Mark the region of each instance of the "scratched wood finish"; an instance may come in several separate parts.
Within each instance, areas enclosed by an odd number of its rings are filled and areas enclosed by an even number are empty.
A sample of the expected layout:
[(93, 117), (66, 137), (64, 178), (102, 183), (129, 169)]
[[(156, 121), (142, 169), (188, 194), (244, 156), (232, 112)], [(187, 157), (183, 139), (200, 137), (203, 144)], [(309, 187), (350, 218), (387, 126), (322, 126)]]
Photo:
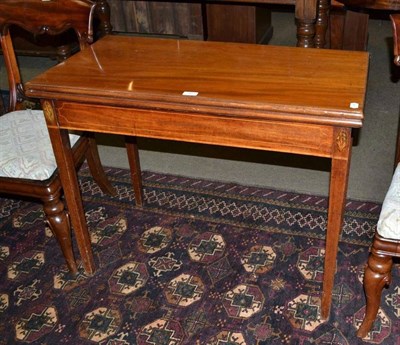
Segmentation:
[[(92, 45), (90, 49), (71, 58), (74, 63), (65, 63), (57, 66), (35, 79), (34, 93), (28, 85), (27, 93), (37, 97), (47, 97), (57, 95), (57, 99), (63, 100), (64, 96), (82, 98), (98, 103), (138, 106), (146, 108), (170, 109), (219, 114), (226, 116), (241, 116), (307, 123), (332, 123), (359, 128), (362, 123), (368, 54), (363, 52), (349, 52), (242, 44), (115, 36), (107, 36)], [(186, 91), (199, 93), (194, 97), (181, 95)], [(352, 109), (351, 104), (357, 104), (358, 108)]]
[(123, 32), (129, 32), (151, 34), (161, 34), (183, 36), (195, 39), (203, 39), (203, 21), (201, 7), (200, 3), (183, 2), (145, 1), (130, 1), (108, 0), (111, 11), (111, 22), (114, 31)]

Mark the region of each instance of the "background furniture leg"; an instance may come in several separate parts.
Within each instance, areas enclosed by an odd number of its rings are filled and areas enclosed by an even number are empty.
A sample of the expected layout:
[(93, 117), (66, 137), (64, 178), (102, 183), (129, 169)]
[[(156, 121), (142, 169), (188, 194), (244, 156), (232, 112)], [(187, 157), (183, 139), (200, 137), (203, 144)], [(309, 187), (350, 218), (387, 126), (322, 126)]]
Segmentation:
[(315, 26), (317, 14), (317, 0), (296, 0), (295, 13), (295, 20), (297, 28), (297, 46), (302, 47), (311, 48), (315, 46), (314, 38), (315, 36)]
[(96, 17), (98, 18), (99, 22), (99, 36), (108, 35), (106, 34), (111, 34), (112, 30), (112, 26), (110, 20), (110, 7), (107, 1), (108, 0), (96, 0)]
[(130, 136), (125, 136), (125, 143), (127, 151), (130, 169), (131, 177), (132, 182), (134, 190), (136, 205), (142, 208), (143, 204), (143, 192), (141, 172), (139, 154), (137, 145), (137, 141), (136, 137)]
[(113, 196), (117, 194), (114, 188), (111, 184), (107, 177), (101, 164), (101, 161), (99, 155), (97, 144), (93, 134), (88, 134), (89, 148), (86, 154), (86, 157), (90, 172), (103, 193)]
[(324, 48), (326, 44), (326, 39), (329, 19), (330, 5), (330, 0), (319, 0), (318, 3), (317, 15), (315, 33), (315, 38), (314, 40), (316, 49), (317, 48)]

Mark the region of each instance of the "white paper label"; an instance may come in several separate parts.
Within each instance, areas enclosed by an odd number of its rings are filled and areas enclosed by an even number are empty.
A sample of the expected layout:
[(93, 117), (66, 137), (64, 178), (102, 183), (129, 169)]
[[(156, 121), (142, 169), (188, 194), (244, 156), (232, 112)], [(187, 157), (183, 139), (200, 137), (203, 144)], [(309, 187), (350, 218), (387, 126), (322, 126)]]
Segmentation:
[(350, 103), (350, 108), (353, 109), (358, 109), (359, 108), (359, 104), (357, 102), (354, 102)]
[(184, 96), (197, 96), (198, 94), (198, 92), (192, 91), (185, 91), (181, 94)]

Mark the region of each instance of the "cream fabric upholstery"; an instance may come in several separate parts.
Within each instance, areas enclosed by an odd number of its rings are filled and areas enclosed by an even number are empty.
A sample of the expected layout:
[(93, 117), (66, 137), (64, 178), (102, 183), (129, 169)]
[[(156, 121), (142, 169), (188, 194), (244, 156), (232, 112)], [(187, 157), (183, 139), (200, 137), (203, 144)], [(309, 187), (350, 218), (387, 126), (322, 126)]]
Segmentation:
[[(46, 180), (52, 175), (57, 167), (43, 112), (40, 110), (23, 110), (21, 111), (16, 111), (0, 116), (0, 177), (21, 178), (35, 180)], [(70, 139), (71, 145), (75, 144), (79, 138), (79, 135), (70, 134)]]
[(393, 239), (400, 240), (400, 165), (399, 163), (396, 169), (390, 186), (383, 203), (381, 212), (377, 226), (377, 231), (379, 235), (385, 238), (389, 239)]

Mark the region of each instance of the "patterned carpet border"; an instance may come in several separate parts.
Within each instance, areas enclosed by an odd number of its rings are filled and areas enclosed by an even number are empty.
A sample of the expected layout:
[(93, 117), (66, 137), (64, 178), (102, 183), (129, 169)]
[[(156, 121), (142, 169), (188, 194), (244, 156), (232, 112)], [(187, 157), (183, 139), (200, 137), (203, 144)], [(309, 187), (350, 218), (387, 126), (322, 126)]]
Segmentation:
[[(206, 180), (144, 171), (143, 176), (144, 198), (146, 207), (160, 213), (178, 216), (190, 217), (194, 215), (202, 220), (228, 224), (279, 233), (311, 237), (320, 239), (324, 239), (326, 230), (328, 201), (327, 197), (284, 191), (269, 188), (245, 186), (240, 184)], [(347, 200), (341, 238), (341, 242), (369, 246), (376, 230), (376, 225), (381, 207), (379, 203), (352, 200)], [(113, 175), (113, 179), (118, 183), (120, 198), (119, 202), (126, 203), (127, 207), (134, 205), (134, 197), (128, 170), (121, 169)], [(96, 191), (96, 186), (93, 182), (87, 170), (83, 169), (81, 173), (83, 190), (89, 190)], [(101, 191), (97, 188), (98, 193), (102, 196)]]

